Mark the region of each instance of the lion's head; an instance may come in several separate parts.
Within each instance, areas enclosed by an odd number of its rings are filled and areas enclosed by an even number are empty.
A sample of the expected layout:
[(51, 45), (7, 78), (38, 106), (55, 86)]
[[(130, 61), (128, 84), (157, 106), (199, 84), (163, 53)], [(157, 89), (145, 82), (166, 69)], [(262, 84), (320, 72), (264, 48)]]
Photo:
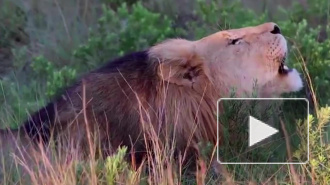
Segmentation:
[(156, 65), (157, 74), (161, 80), (168, 83), (163, 83), (157, 88), (165, 90), (159, 90), (157, 108), (165, 107), (165, 114), (169, 123), (178, 123), (176, 127), (180, 142), (184, 140), (183, 144), (193, 136), (192, 141), (208, 140), (214, 142), (216, 139), (216, 122), (215, 115), (217, 99), (229, 96), (234, 89), (237, 97), (247, 96), (251, 96), (256, 90), (259, 97), (273, 97), (279, 96), (283, 93), (298, 91), (303, 87), (301, 77), (295, 69), (290, 69), (285, 65), (286, 57), (288, 52), (286, 40), (282, 34), (280, 28), (274, 23), (267, 23), (253, 27), (247, 27), (239, 29), (226, 30), (218, 32), (195, 41), (190, 41), (182, 39), (172, 39), (156, 45), (149, 50), (149, 57)]
[[(289, 69), (285, 64), (287, 54), (288, 50), (286, 41), (279, 27), (274, 23), (267, 23), (253, 27), (249, 27), (220, 31), (196, 41), (178, 40), (170, 40), (154, 47), (150, 51), (151, 55), (159, 58), (163, 63), (163, 67), (162, 75), (166, 79), (179, 85), (203, 86), (206, 82), (200, 79), (207, 77), (218, 88), (222, 95), (228, 95), (231, 88), (235, 89), (238, 96), (251, 95), (252, 91), (256, 88), (260, 97), (278, 96), (283, 93), (297, 91), (302, 88), (302, 81), (298, 73), (295, 69)], [(181, 70), (187, 67), (186, 71)]]

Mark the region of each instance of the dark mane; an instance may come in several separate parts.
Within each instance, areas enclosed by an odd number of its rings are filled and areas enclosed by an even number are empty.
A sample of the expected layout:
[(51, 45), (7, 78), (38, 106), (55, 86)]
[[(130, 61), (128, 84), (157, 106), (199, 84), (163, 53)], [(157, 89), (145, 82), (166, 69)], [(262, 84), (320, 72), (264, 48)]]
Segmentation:
[(129, 71), (142, 70), (148, 68), (149, 65), (150, 67), (150, 62), (147, 49), (144, 51), (136, 52), (127, 54), (127, 55), (117, 58), (111, 61), (106, 63), (106, 64), (92, 72), (93, 73), (109, 73), (118, 72), (118, 68), (121, 71)]
[(151, 65), (148, 55), (148, 51), (141, 51), (137, 52), (131, 53), (108, 62), (101, 67), (88, 73), (80, 78), (76, 83), (66, 88), (60, 93), (50, 102), (44, 107), (40, 109), (33, 114), (26, 120), (22, 126), (23, 130), (27, 132), (28, 136), (34, 140), (39, 141), (41, 140), (46, 143), (48, 142), (50, 138), (51, 132), (50, 128), (55, 120), (55, 105), (54, 103), (60, 100), (62, 95), (67, 94), (70, 89), (73, 89), (81, 85), (82, 79), (91, 75), (92, 74), (105, 74), (122, 72), (122, 73), (135, 71), (139, 77), (141, 73), (146, 74), (146, 72), (151, 70), (147, 70)]

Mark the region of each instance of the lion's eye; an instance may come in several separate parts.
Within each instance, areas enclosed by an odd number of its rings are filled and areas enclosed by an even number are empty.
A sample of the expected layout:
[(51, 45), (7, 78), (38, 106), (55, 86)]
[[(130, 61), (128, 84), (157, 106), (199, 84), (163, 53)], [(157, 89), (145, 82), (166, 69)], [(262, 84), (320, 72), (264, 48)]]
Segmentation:
[(230, 40), (229, 44), (232, 45), (236, 45), (240, 43), (241, 42), (241, 38), (237, 38), (239, 39), (234, 39)]

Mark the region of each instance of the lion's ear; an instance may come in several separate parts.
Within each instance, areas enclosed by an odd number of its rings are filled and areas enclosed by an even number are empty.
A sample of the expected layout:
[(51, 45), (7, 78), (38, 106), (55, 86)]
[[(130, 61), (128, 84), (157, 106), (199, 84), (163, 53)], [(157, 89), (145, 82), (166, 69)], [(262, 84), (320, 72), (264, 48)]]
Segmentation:
[(158, 74), (161, 79), (165, 81), (179, 85), (185, 85), (190, 86), (197, 81), (199, 76), (202, 74), (204, 69), (202, 61), (198, 56), (195, 51), (195, 47), (193, 42), (181, 39), (173, 39), (164, 42), (155, 46), (150, 49), (149, 53), (150, 57), (156, 60), (156, 62), (159, 62), (158, 69)]

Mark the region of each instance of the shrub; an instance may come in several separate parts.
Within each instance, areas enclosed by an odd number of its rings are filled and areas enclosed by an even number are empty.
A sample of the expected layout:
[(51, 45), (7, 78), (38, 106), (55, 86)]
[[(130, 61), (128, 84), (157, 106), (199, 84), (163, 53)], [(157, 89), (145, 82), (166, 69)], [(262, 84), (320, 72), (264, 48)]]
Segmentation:
[(0, 78), (7, 74), (11, 68), (13, 64), (12, 62), (13, 58), (12, 48), (21, 44), (26, 44), (30, 41), (24, 30), (24, 27), (26, 23), (26, 18), (24, 13), (19, 7), (12, 3), (8, 1), (2, 1), (0, 4), (0, 33), (1, 37), (0, 42)]
[(1, 35), (0, 44), (0, 48), (8, 48), (14, 45), (15, 43), (20, 42), (26, 43), (28, 40), (28, 38), (25, 32), (24, 33), (24, 29), (26, 22), (26, 16), (24, 12), (22, 9), (9, 1), (4, 1), (0, 3), (0, 31)]
[(156, 43), (170, 37), (178, 37), (183, 31), (172, 27), (173, 21), (166, 16), (163, 16), (158, 13), (151, 12), (139, 3), (135, 4), (129, 9), (125, 2), (120, 5), (116, 11), (103, 6), (103, 16), (98, 21), (97, 29), (92, 31), (87, 43), (81, 46), (74, 52), (74, 56), (77, 60), (77, 64), (83, 64), (89, 68), (94, 68), (107, 61), (112, 58), (120, 56), (130, 52), (146, 49)]
[(220, 0), (213, 1), (201, 0), (197, 0), (197, 7), (194, 11), (194, 15), (198, 20), (188, 23), (193, 29), (194, 37), (198, 39), (207, 35), (214, 32), (231, 28), (238, 28), (247, 26), (256, 25), (265, 22), (266, 18), (266, 11), (261, 15), (257, 15), (254, 11), (244, 8), (241, 1), (237, 0), (232, 1)]
[(58, 94), (59, 91), (66, 87), (70, 85), (77, 76), (76, 74), (77, 74), (75, 69), (67, 66), (65, 66), (57, 70), (53, 63), (41, 56), (35, 58), (31, 66), (36, 75), (37, 79), (40, 79), (37, 81), (46, 80), (46, 96), (49, 97), (53, 97), (53, 96)]

